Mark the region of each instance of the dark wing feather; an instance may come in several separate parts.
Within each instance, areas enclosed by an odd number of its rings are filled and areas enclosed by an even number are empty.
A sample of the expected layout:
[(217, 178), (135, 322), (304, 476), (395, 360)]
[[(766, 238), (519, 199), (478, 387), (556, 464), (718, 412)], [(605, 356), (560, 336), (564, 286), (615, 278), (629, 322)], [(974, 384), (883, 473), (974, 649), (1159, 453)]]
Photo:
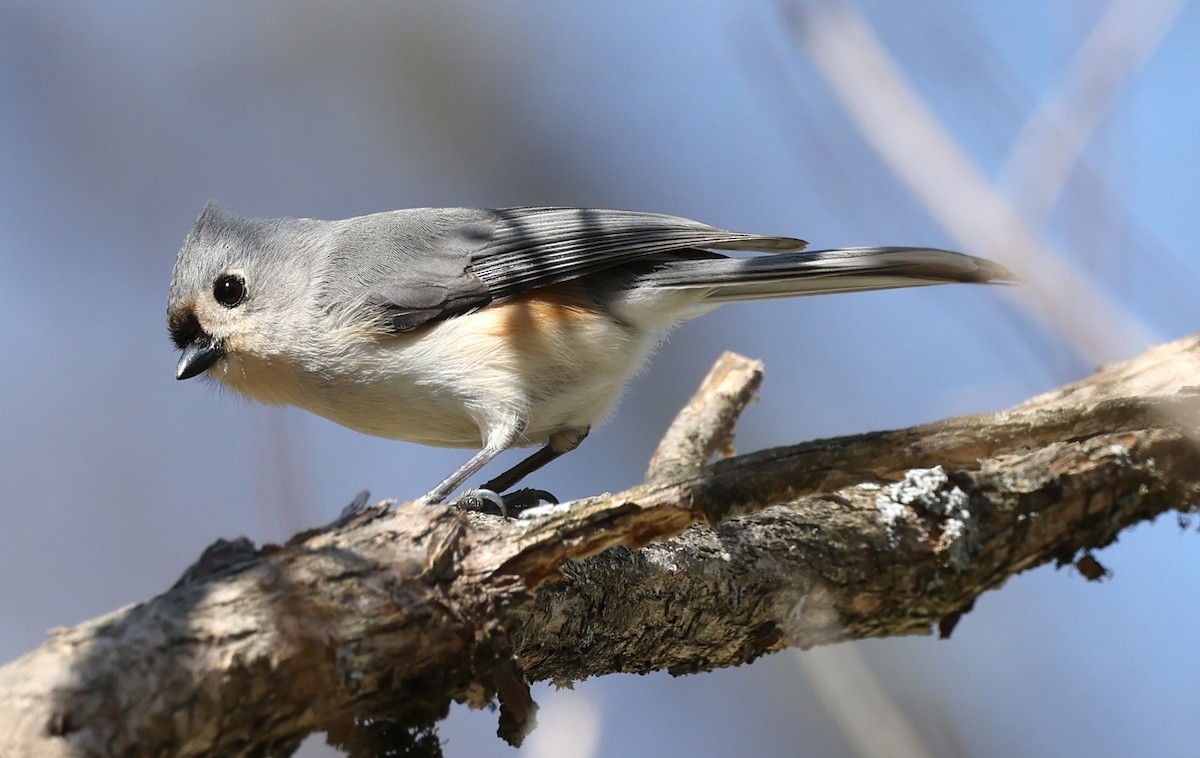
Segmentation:
[(507, 299), (535, 289), (611, 269), (658, 255), (696, 250), (696, 257), (709, 257), (698, 251), (706, 249), (746, 250), (781, 252), (801, 249), (806, 243), (798, 239), (731, 232), (679, 217), (648, 213), (614, 210), (562, 208), (509, 208), (495, 211), (497, 222), (492, 240), (471, 257), (470, 271), (487, 285), (494, 300)]
[(485, 211), (458, 209), (423, 209), (382, 214), (355, 221), (370, 223), (369, 239), (386, 241), (369, 245), (374, 252), (358, 257), (357, 266), (365, 269), (360, 280), (370, 291), (368, 302), (384, 309), (384, 319), (390, 331), (406, 331), (544, 287), (658, 257), (673, 259), (714, 257), (706, 249), (781, 252), (799, 250), (806, 244), (802, 240), (731, 232), (683, 218), (630, 211), (563, 208), (510, 208)]

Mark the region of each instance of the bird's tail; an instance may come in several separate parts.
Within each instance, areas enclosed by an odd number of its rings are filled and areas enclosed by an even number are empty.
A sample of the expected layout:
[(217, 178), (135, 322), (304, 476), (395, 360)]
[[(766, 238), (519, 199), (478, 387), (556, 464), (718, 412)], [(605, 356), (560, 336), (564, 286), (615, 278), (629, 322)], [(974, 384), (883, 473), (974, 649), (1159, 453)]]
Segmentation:
[(940, 249), (901, 247), (858, 247), (832, 250), (797, 252), (742, 258), (709, 258), (673, 261), (641, 275), (639, 283), (658, 288), (704, 290), (704, 302), (716, 304), (741, 300), (762, 299), (931, 285), (945, 283), (1001, 283), (1014, 281), (1013, 275), (1002, 266), (986, 259)]

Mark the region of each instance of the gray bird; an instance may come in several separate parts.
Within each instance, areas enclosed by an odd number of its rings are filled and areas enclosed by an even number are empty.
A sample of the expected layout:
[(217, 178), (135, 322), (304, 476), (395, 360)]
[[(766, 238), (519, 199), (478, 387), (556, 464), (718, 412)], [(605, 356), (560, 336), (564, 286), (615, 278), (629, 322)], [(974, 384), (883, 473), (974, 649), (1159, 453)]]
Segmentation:
[[(507, 491), (526, 475), (576, 447), (616, 403), (628, 378), (643, 364), (673, 325), (729, 302), (961, 282), (984, 283), (1011, 279), (1004, 267), (974, 256), (928, 248), (870, 247), (804, 252), (802, 239), (731, 232), (679, 217), (631, 211), (554, 208), (400, 210), (335, 221), (307, 219), (246, 220), (207, 206), (178, 253), (168, 296), (169, 333), (180, 352), (176, 378), (189, 379), (205, 372), (237, 392), (265, 403), (295, 405), (362, 433), (430, 445), (480, 450), (417, 502), (440, 503), (501, 452), (514, 447), (543, 446), (524, 460), (482, 486), (487, 499)], [(735, 257), (716, 251), (755, 251), (767, 254)]]

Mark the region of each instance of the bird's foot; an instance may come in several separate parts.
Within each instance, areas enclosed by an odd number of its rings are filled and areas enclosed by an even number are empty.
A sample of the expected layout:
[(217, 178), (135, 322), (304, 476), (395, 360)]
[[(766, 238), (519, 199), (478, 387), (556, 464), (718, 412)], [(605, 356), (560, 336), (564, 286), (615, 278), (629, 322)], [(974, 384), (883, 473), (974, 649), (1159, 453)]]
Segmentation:
[(532, 488), (523, 488), (501, 495), (491, 490), (479, 488), (466, 491), (451, 503), (455, 508), (510, 517), (514, 517), (524, 510), (537, 506), (543, 503), (557, 504), (558, 500), (550, 493), (544, 490)]

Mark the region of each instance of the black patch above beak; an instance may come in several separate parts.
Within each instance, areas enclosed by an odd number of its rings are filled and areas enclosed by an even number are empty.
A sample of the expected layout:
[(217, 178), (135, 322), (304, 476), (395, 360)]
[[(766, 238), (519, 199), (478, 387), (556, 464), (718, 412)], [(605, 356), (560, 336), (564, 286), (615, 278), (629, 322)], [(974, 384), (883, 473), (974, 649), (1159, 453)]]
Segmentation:
[(176, 380), (185, 380), (196, 376), (204, 372), (219, 359), (225, 355), (225, 350), (221, 341), (204, 335), (196, 338), (182, 347), (182, 355), (177, 365)]

